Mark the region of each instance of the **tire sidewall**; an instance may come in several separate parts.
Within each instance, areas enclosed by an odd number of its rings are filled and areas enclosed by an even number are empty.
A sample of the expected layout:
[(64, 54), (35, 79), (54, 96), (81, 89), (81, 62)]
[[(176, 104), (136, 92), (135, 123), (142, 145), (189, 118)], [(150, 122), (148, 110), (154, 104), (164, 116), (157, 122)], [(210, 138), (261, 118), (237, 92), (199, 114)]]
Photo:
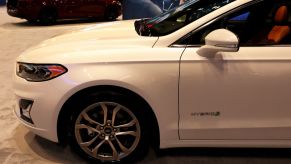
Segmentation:
[(52, 25), (56, 22), (57, 16), (57, 11), (53, 8), (46, 7), (42, 9), (39, 14), (39, 19), (41, 24), (44, 25)]

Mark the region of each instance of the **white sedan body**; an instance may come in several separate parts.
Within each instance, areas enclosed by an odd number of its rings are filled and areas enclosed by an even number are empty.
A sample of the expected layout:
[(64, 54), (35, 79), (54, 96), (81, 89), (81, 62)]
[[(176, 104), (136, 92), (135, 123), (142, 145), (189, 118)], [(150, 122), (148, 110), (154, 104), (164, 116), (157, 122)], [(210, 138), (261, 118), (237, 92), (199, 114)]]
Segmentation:
[[(66, 67), (68, 72), (54, 79), (43, 82), (29, 82), (15, 75), (14, 80), (15, 93), (18, 100), (22, 98), (31, 99), (34, 103), (30, 114), (34, 124), (29, 123), (21, 119), (22, 123), (37, 134), (58, 143), (57, 124), (58, 117), (64, 103), (78, 91), (94, 86), (110, 85), (125, 88), (139, 95), (150, 105), (157, 119), (160, 133), (160, 148), (181, 147), (291, 147), (291, 45), (281, 46), (248, 47), (240, 46), (238, 52), (220, 52), (213, 58), (203, 57), (197, 53), (199, 46), (191, 47), (176, 45), (176, 41), (194, 30), (224, 14), (238, 7), (251, 2), (251, 0), (237, 0), (228, 5), (224, 6), (172, 33), (161, 37), (147, 37), (138, 35), (134, 28), (134, 21), (124, 21), (100, 24), (86, 29), (50, 39), (26, 51), (18, 58), (16, 62), (33, 63), (57, 63)], [(16, 116), (20, 117), (19, 107), (15, 107)]]

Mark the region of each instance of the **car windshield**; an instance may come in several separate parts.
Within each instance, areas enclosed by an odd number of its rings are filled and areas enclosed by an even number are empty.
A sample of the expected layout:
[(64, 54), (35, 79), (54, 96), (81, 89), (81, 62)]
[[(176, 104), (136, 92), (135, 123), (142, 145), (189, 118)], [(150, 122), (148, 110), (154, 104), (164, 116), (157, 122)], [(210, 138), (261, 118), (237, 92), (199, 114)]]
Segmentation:
[(183, 4), (164, 13), (156, 17), (149, 19), (145, 19), (137, 20), (135, 23), (135, 28), (138, 34), (144, 36), (163, 36), (171, 33), (179, 29), (196, 20), (221, 7), (234, 1), (236, 0), (189, 0)]

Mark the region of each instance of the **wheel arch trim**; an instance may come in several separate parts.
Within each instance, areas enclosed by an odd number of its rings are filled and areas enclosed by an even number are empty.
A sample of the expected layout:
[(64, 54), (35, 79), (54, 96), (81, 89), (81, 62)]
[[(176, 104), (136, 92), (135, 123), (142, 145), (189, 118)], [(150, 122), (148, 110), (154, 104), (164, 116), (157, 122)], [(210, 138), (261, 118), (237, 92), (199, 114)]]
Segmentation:
[(124, 85), (119, 85), (115, 82), (108, 83), (108, 81), (105, 83), (99, 82), (98, 84), (95, 82), (91, 83), (91, 82), (83, 84), (79, 86), (75, 87), (65, 95), (61, 101), (62, 103), (59, 104), (60, 107), (58, 113), (56, 113), (57, 121), (57, 125), (56, 129), (58, 141), (61, 143), (65, 143), (65, 139), (63, 134), (66, 127), (61, 127), (61, 126), (64, 122), (63, 118), (65, 117), (67, 109), (68, 108), (71, 101), (72, 101), (79, 96), (86, 93), (91, 92), (104, 91), (108, 90), (109, 91), (116, 92), (124, 94), (129, 94), (134, 97), (139, 99), (138, 100), (138, 101), (142, 101), (143, 105), (145, 105), (148, 109), (150, 113), (153, 120), (153, 125), (156, 126), (154, 133), (155, 133), (153, 137), (155, 137), (154, 141), (155, 145), (159, 146), (160, 142), (160, 128), (156, 113), (154, 109), (150, 103), (149, 104), (150, 100), (147, 98), (148, 97), (140, 93), (137, 88), (128, 84)]

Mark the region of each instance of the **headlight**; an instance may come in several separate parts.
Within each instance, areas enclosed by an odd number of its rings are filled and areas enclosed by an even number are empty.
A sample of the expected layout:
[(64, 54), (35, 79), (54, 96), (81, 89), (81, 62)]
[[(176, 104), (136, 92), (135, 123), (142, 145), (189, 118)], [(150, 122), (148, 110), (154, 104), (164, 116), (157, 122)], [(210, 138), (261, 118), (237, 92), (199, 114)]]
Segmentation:
[(27, 80), (28, 81), (37, 82), (46, 81), (57, 77), (67, 72), (67, 70), (64, 66), (57, 64), (36, 64), (22, 63), (18, 62), (17, 64), (17, 68), (16, 72), (18, 76)]

